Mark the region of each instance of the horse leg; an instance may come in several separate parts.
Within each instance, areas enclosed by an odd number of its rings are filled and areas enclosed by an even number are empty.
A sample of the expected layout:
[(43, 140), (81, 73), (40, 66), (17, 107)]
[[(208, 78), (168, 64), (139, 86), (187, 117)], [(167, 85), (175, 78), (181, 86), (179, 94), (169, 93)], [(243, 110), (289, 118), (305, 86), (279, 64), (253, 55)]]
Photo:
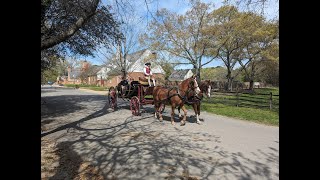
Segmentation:
[(171, 124), (174, 125), (175, 125), (174, 118), (174, 116), (175, 112), (174, 114), (175, 106), (173, 105), (171, 105), (172, 112), (171, 113)]
[[(197, 116), (197, 105), (198, 104), (194, 103), (192, 105), (195, 115), (194, 117), (196, 118)], [(193, 114), (192, 117), (193, 119)], [(190, 115), (190, 117), (191, 117), (191, 116)]]
[(157, 114), (159, 115), (159, 119), (161, 123), (163, 120), (162, 113), (160, 109), (161, 107), (161, 103), (159, 103), (157, 109)]
[(158, 111), (156, 107), (155, 108), (155, 112), (154, 117), (157, 119), (158, 116), (156, 115), (158, 114), (157, 111)]
[(184, 112), (184, 116), (182, 120), (180, 125), (182, 126), (185, 125), (186, 121), (187, 114), (187, 110), (184, 105), (181, 107)]
[(160, 109), (161, 107), (161, 103), (159, 103), (157, 108), (157, 112), (156, 112), (159, 117), (160, 122), (164, 121), (163, 120), (162, 113)]
[(195, 112), (196, 112), (197, 123), (200, 124), (201, 124), (200, 119), (199, 121), (200, 109), (200, 102), (196, 103), (196, 108)]
[(181, 119), (182, 115), (181, 114), (180, 107), (178, 107), (179, 119)]
[(154, 103), (154, 106), (155, 112), (154, 116), (157, 120), (157, 116), (158, 108), (157, 103)]

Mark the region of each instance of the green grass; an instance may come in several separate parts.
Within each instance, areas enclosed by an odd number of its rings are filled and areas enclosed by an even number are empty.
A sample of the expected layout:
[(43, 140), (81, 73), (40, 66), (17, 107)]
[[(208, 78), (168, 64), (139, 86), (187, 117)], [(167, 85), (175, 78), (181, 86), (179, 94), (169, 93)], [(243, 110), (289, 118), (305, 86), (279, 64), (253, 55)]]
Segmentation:
[[(217, 103), (210, 103), (205, 102), (201, 103), (201, 110), (205, 110), (205, 111), (220, 115), (237, 118), (240, 119), (251, 121), (264, 124), (278, 126), (279, 124), (279, 114), (276, 112), (265, 109), (249, 108), (245, 107), (241, 107), (231, 106), (223, 104)], [(192, 108), (191, 105), (190, 108)]]
[(251, 94), (239, 93), (237, 98), (236, 93), (229, 93), (213, 92), (212, 98), (210, 100), (204, 99), (204, 102), (213, 103), (219, 103), (231, 106), (236, 106), (238, 102), (239, 107), (244, 106), (248, 106), (254, 108), (256, 108), (269, 109), (270, 97), (269, 95), (271, 91), (273, 93), (272, 100), (272, 111), (277, 112), (279, 111), (279, 90), (278, 88), (262, 88), (258, 89), (255, 89), (255, 93)]
[[(269, 109), (269, 95), (247, 94), (239, 93), (239, 101), (237, 101), (236, 93), (227, 93), (213, 92), (213, 96), (209, 99), (205, 98), (202, 101), (201, 106), (201, 110), (202, 110), (216, 114), (254, 122), (270, 125), (277, 126), (279, 125), (279, 96), (273, 96), (272, 110)], [(254, 89), (255, 93), (264, 94), (268, 94), (271, 92), (275, 95), (279, 95), (279, 88), (261, 88), (259, 89)], [(188, 109), (192, 109), (192, 106), (187, 106)], [(237, 102), (239, 103), (239, 107), (236, 106)]]
[(254, 91), (255, 93), (268, 94), (269, 94), (271, 91), (273, 95), (279, 95), (279, 88), (277, 87), (273, 87), (275, 88), (255, 88)]

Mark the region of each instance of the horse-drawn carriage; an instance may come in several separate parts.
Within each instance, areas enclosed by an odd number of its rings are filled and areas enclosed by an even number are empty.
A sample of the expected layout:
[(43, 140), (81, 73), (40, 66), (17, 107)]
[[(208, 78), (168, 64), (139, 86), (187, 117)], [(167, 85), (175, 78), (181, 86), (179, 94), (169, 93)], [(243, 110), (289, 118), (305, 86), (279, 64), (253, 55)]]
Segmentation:
[[(119, 83), (117, 87), (118, 97), (118, 98), (122, 98), (128, 100), (130, 100), (130, 107), (132, 114), (136, 116), (140, 115), (141, 105), (154, 104), (152, 95), (154, 87), (149, 85), (147, 80), (139, 77), (139, 81), (131, 81), (129, 84), (128, 80), (124, 80)], [(164, 110), (164, 106), (163, 108), (162, 112)]]
[(186, 110), (183, 104), (192, 105), (196, 115), (197, 119), (197, 123), (200, 123), (199, 119), (200, 111), (200, 102), (202, 98), (202, 93), (207, 94), (208, 98), (210, 95), (210, 88), (211, 90), (210, 82), (202, 81), (198, 87), (197, 81), (195, 76), (193, 76), (181, 82), (178, 86), (174, 87), (162, 87), (164, 86), (149, 87), (148, 81), (143, 81), (143, 79), (139, 79), (139, 81), (133, 81), (129, 83), (127, 80), (124, 80), (119, 83), (116, 89), (118, 93), (118, 98), (122, 98), (130, 101), (130, 107), (132, 114), (136, 116), (140, 115), (141, 105), (151, 104), (155, 104), (155, 117), (160, 119), (162, 122), (162, 114), (165, 108), (165, 104), (170, 104), (172, 109), (171, 116), (171, 121), (174, 125), (173, 115), (174, 117), (174, 109), (177, 108), (179, 109), (179, 117), (180, 115), (180, 107), (184, 112), (184, 116), (182, 120), (181, 124), (184, 125), (186, 120)]

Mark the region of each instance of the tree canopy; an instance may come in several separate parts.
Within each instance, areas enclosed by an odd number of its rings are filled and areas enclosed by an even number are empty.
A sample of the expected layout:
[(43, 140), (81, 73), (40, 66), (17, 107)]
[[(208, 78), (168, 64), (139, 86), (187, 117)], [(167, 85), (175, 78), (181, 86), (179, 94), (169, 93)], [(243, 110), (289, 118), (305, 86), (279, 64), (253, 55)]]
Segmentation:
[(93, 55), (93, 52), (101, 45), (107, 45), (114, 42), (114, 40), (122, 37), (120, 32), (118, 29), (119, 24), (114, 19), (109, 7), (104, 6), (99, 0), (41, 0), (41, 51), (43, 55), (41, 59), (42, 68), (50, 68), (48, 61), (48, 56), (54, 56), (57, 58), (66, 54), (79, 55), (85, 55), (83, 56)]

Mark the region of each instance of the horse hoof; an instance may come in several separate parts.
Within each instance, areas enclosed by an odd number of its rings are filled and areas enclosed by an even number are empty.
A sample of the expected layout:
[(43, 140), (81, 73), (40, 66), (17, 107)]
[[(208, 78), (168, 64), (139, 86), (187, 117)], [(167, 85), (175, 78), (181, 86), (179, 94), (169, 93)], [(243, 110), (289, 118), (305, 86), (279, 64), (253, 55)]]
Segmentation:
[(185, 124), (186, 123), (181, 123), (180, 126), (184, 126)]
[(197, 121), (197, 124), (201, 125), (201, 122), (199, 121)]
[(175, 125), (175, 123), (173, 122), (170, 123), (173, 125)]
[(163, 120), (163, 118), (159, 118), (159, 121), (162, 122)]

